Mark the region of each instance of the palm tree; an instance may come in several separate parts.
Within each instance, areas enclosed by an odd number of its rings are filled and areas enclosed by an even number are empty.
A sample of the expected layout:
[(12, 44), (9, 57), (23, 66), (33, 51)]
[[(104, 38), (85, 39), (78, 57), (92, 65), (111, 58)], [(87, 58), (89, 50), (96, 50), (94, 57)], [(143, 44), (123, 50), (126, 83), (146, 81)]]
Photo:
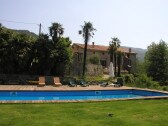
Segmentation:
[(85, 76), (85, 72), (86, 60), (87, 49), (87, 45), (91, 36), (92, 38), (94, 34), (94, 30), (95, 32), (96, 30), (93, 26), (91, 22), (84, 22), (84, 26), (82, 26), (82, 30), (79, 31), (79, 34), (83, 34), (81, 35), (83, 36), (85, 45), (84, 50), (84, 55), (83, 70), (83, 75), (82, 73), (83, 77)]
[(123, 54), (121, 51), (117, 51), (117, 65), (118, 69), (117, 76), (120, 77), (121, 71), (121, 58)]
[(61, 24), (57, 23), (52, 23), (52, 25), (53, 26), (49, 27), (50, 35), (51, 36), (53, 41), (56, 42), (57, 38), (62, 36), (64, 32), (64, 29)]
[(114, 60), (114, 53), (115, 51), (114, 46), (111, 40), (109, 44), (109, 49), (108, 49), (110, 56), (110, 62), (113, 62)]
[[(120, 42), (121, 43), (119, 39), (116, 37), (110, 39), (112, 39), (112, 41), (110, 41), (109, 50), (110, 55), (111, 59), (110, 57), (111, 62), (113, 62), (113, 59), (114, 61), (115, 73), (114, 71), (116, 77), (116, 73), (117, 59), (117, 50), (120, 46)], [(114, 56), (114, 59), (113, 58)]]

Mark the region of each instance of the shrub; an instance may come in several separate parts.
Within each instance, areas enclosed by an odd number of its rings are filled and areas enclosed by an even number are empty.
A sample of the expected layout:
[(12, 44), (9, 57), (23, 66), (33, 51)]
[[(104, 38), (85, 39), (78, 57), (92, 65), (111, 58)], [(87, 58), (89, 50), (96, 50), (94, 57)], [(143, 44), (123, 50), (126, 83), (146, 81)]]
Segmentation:
[(126, 86), (133, 86), (141, 88), (147, 88), (161, 90), (168, 91), (168, 86), (161, 86), (159, 83), (161, 82), (153, 81), (154, 80), (150, 77), (149, 77), (145, 74), (136, 74), (136, 76), (134, 76), (130, 74), (123, 76), (126, 84), (128, 85)]
[(159, 81), (159, 83), (163, 86), (168, 86), (168, 80), (163, 80), (165, 81)]
[(123, 86), (125, 82), (124, 81), (123, 77), (118, 77), (117, 80), (119, 83), (119, 85), (120, 83), (122, 87)]
[(160, 86), (158, 82), (154, 81), (153, 80), (150, 76), (149, 78), (146, 74), (140, 74), (142, 75), (137, 75), (139, 76), (135, 77), (135, 85), (136, 87), (145, 88), (150, 88), (159, 89)]
[(91, 64), (95, 64), (98, 65), (100, 60), (99, 56), (95, 55), (91, 57), (90, 58), (89, 60)]
[(162, 90), (167, 91), (168, 91), (168, 86), (163, 86)]
[(123, 75), (124, 82), (127, 83), (134, 83), (134, 76), (132, 74), (128, 74), (124, 76)]
[(149, 88), (155, 89), (159, 89), (160, 87), (159, 83), (155, 81), (150, 81), (151, 83)]

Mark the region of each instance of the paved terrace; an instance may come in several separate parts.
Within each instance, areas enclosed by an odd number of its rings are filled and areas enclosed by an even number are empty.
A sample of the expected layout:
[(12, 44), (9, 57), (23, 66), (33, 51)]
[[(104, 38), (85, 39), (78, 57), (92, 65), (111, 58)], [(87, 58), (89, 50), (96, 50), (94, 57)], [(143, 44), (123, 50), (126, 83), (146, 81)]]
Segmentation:
[(88, 87), (83, 87), (79, 86), (75, 87), (71, 87), (64, 85), (59, 87), (55, 87), (51, 85), (47, 86), (49, 85), (41, 87), (40, 87), (36, 85), (0, 85), (0, 90), (33, 90), (31, 91), (36, 90), (108, 90), (123, 89), (131, 89), (133, 88), (124, 86), (120, 87), (112, 87), (114, 86), (106, 87), (102, 87), (98, 85), (95, 86), (91, 85)]

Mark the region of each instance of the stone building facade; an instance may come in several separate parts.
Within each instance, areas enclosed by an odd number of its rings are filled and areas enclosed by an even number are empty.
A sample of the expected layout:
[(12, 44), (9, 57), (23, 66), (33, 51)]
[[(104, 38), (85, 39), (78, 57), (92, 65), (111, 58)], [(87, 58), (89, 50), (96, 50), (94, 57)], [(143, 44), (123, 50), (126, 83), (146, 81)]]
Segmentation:
[[(109, 46), (97, 45), (96, 46), (94, 42), (92, 42), (92, 44), (87, 46), (87, 59), (95, 55), (99, 57), (100, 61), (100, 63), (103, 69), (107, 69), (109, 67), (110, 63), (110, 55), (108, 51)], [(130, 69), (130, 72), (134, 72), (136, 63), (136, 53), (134, 52), (132, 52), (131, 48), (123, 48), (121, 47), (117, 50), (120, 50), (125, 55), (122, 55), (121, 71), (122, 70), (126, 70)], [(82, 71), (83, 58), (84, 50), (84, 44), (75, 43), (74, 42), (72, 46), (73, 52), (73, 61), (74, 69), (79, 70), (77, 71)]]

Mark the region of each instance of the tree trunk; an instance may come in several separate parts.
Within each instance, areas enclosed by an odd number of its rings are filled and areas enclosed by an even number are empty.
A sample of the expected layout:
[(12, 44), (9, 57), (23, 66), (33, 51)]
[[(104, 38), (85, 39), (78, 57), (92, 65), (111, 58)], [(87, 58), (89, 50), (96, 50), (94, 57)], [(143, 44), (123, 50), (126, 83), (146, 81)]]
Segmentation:
[(116, 68), (117, 66), (117, 56), (115, 51), (114, 56), (114, 65), (115, 69), (114, 72), (116, 78), (117, 72)]
[(117, 64), (118, 62), (117, 66), (118, 64), (118, 69), (117, 76), (120, 77), (121, 72), (120, 67), (121, 69), (121, 54), (119, 54), (117, 58)]
[(114, 53), (111, 53), (110, 58), (110, 62), (114, 63), (113, 62)]
[(84, 77), (85, 75), (85, 70), (86, 64), (87, 50), (88, 36), (88, 29), (86, 29), (85, 38), (85, 44), (84, 51), (84, 55), (83, 68), (83, 72), (82, 76)]

